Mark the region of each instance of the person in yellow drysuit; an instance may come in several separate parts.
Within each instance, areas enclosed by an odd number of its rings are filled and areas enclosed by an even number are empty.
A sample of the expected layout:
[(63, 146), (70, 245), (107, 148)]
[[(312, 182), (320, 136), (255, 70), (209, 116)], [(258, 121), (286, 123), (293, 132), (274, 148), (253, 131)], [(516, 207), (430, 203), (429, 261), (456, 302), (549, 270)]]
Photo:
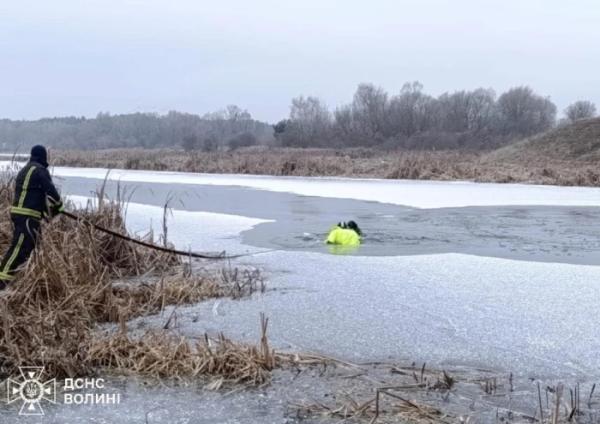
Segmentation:
[(346, 223), (339, 223), (330, 231), (326, 240), (326, 243), (331, 245), (350, 246), (355, 247), (360, 245), (362, 233), (357, 224), (353, 220)]

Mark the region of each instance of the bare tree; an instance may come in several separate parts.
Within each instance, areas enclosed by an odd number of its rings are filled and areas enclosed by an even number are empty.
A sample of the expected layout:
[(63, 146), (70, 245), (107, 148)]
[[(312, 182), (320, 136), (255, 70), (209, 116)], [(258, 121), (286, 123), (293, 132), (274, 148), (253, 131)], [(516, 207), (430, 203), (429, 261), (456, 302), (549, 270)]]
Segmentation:
[(493, 89), (479, 88), (469, 93), (468, 110), (467, 116), (468, 122), (468, 130), (477, 132), (485, 130), (489, 130), (493, 126), (495, 114), (495, 99), (496, 95)]
[(497, 103), (499, 116), (499, 122), (501, 130), (507, 135), (528, 136), (549, 129), (555, 124), (556, 118), (556, 107), (549, 99), (535, 94), (531, 88), (524, 86), (511, 89), (500, 96)]
[(224, 112), (224, 118), (231, 122), (248, 121), (252, 119), (251, 114), (247, 110), (243, 109), (236, 105), (228, 105)]
[(334, 129), (338, 138), (342, 140), (342, 143), (346, 145), (351, 144), (351, 142), (354, 138), (356, 132), (352, 114), (352, 105), (344, 105), (337, 108), (334, 112)]
[(137, 113), (122, 115), (114, 115), (107, 113), (101, 113), (95, 118), (71, 117), (44, 119), (36, 121), (18, 121), (0, 120), (0, 140), (6, 143), (6, 148), (10, 149), (19, 144), (35, 141), (61, 148), (73, 148), (98, 149), (128, 147), (156, 148), (181, 146), (187, 149), (201, 149), (204, 140), (211, 137), (215, 138), (219, 147), (224, 147), (229, 139), (245, 132), (253, 133), (259, 143), (266, 144), (273, 140), (272, 127), (267, 123), (251, 119), (247, 112), (236, 107), (229, 107), (228, 110), (213, 114), (211, 119), (192, 114), (171, 111), (164, 115)]
[(236, 105), (229, 105), (225, 108), (224, 115), (224, 119), (226, 120), (231, 131), (235, 133), (245, 133), (251, 131), (252, 120), (252, 116), (247, 110), (243, 109)]
[(580, 100), (575, 102), (567, 107), (564, 112), (567, 119), (572, 123), (578, 120), (591, 118), (596, 116), (596, 107), (594, 103), (587, 101)]
[(288, 146), (307, 147), (323, 145), (327, 140), (329, 136), (332, 123), (331, 114), (325, 104), (315, 97), (306, 97), (300, 96), (292, 100), (289, 119), (276, 125), (275, 132), (282, 144)]
[(444, 131), (451, 132), (477, 132), (490, 128), (494, 119), (495, 109), (495, 95), (494, 90), (479, 88), (473, 91), (458, 91), (451, 94), (445, 93), (439, 97), (439, 101), (441, 126)]
[(387, 119), (387, 114), (389, 103), (387, 94), (381, 87), (376, 87), (372, 84), (363, 84), (359, 85), (353, 99), (352, 108), (352, 118), (356, 129), (361, 137), (364, 137), (366, 141), (372, 142), (383, 136)]
[(409, 137), (419, 132), (430, 130), (437, 123), (437, 101), (432, 97), (422, 92), (423, 86), (420, 82), (405, 83), (399, 95), (393, 97), (390, 101), (388, 117), (388, 130), (386, 135), (393, 136), (400, 134)]
[(440, 112), (440, 121), (442, 130), (448, 132), (463, 132), (468, 130), (469, 112), (469, 101), (467, 91), (459, 91), (451, 94), (447, 93), (442, 94), (439, 98)]

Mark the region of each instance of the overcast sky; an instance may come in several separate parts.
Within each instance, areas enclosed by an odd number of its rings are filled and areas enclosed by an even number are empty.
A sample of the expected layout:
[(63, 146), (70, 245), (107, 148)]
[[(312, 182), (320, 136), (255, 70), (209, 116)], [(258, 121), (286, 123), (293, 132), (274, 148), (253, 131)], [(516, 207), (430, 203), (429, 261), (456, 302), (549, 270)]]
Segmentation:
[(498, 93), (512, 86), (527, 84), (556, 102), (560, 110), (576, 99), (589, 99), (600, 105), (600, 4), (595, 0), (412, 0), (301, 0), (295, 1), (273, 0), (137, 0), (68, 0), (0, 0), (0, 118), (20, 119), (70, 115), (94, 117), (100, 110), (113, 113), (182, 111), (202, 114), (233, 103), (249, 110), (255, 118), (273, 122), (288, 115), (291, 98), (301, 94), (321, 97), (331, 108), (350, 101), (359, 82), (373, 82), (394, 94), (406, 81), (420, 80), (428, 93), (437, 95), (446, 91), (492, 86)]

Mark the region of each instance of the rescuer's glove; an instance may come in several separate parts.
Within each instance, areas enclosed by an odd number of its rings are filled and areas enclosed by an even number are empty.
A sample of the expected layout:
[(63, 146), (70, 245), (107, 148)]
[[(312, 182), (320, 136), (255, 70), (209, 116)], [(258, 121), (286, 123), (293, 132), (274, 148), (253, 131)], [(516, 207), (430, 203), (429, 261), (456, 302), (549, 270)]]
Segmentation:
[(55, 204), (50, 207), (50, 217), (52, 218), (58, 215), (64, 211), (64, 205), (62, 201), (60, 202)]

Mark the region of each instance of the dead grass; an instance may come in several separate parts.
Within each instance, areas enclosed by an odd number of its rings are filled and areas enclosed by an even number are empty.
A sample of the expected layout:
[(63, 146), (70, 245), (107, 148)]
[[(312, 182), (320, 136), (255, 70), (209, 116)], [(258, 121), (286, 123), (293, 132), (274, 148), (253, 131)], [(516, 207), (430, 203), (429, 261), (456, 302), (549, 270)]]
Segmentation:
[(193, 344), (189, 339), (163, 331), (150, 331), (139, 337), (132, 337), (123, 329), (118, 334), (98, 338), (93, 341), (88, 352), (90, 360), (97, 366), (121, 372), (158, 378), (179, 378), (183, 379), (208, 376), (211, 378), (210, 389), (219, 389), (225, 384), (245, 384), (258, 385), (269, 381), (270, 371), (277, 365), (277, 356), (268, 344), (267, 333), (268, 320), (262, 316), (262, 335), (260, 344), (256, 346), (234, 343), (221, 334), (215, 341), (207, 336)]
[(600, 118), (592, 118), (578, 121), (572, 124), (561, 126), (546, 132), (504, 147), (497, 150), (494, 155), (497, 159), (501, 159), (514, 161), (535, 160), (542, 158), (559, 161), (595, 162), (600, 158)]
[(107, 305), (110, 317), (109, 321), (115, 322), (123, 318), (127, 320), (140, 316), (158, 313), (168, 305), (176, 305), (191, 304), (212, 298), (226, 297), (236, 299), (248, 296), (255, 292), (264, 292), (266, 287), (259, 270), (251, 269), (240, 270), (239, 268), (224, 267), (217, 270), (202, 270), (197, 273), (190, 273), (178, 267), (179, 271), (153, 278), (151, 282), (112, 284), (112, 293), (111, 304)]
[[(238, 298), (265, 288), (257, 271), (238, 271), (230, 268), (219, 272), (191, 272), (190, 267), (184, 268), (177, 257), (130, 244), (95, 230), (84, 223), (58, 217), (49, 225), (43, 225), (43, 236), (32, 258), (0, 299), (0, 362), (5, 373), (13, 374), (18, 366), (45, 366), (48, 373), (58, 378), (88, 375), (97, 372), (99, 367), (114, 367), (121, 372), (136, 372), (159, 376), (172, 376), (216, 373), (219, 378), (231, 377), (234, 381), (264, 381), (264, 375), (272, 366), (269, 354), (263, 347), (254, 348), (236, 344), (222, 337), (211, 345), (191, 344), (167, 334), (152, 334), (133, 340), (123, 331), (117, 334), (99, 334), (98, 323), (119, 322), (122, 329), (131, 317), (157, 313), (166, 306), (197, 302), (206, 298), (228, 296)], [(126, 232), (121, 203), (99, 202), (99, 207), (78, 211), (89, 221), (122, 233)], [(11, 199), (13, 174), (5, 174), (0, 181), (0, 245), (6, 249), (12, 233), (8, 210)], [(248, 365), (257, 360), (259, 353), (266, 356), (253, 367), (254, 380), (241, 378)], [(199, 356), (213, 358), (210, 366), (200, 367)], [(136, 277), (134, 282), (128, 282), (127, 277)]]
[(55, 152), (53, 162), (57, 165), (130, 169), (165, 170), (186, 172), (219, 173), (289, 176), (323, 176), (426, 180), (467, 180), (483, 182), (550, 184), (572, 186), (600, 186), (600, 173), (593, 161), (582, 160), (578, 157), (540, 154), (521, 155), (518, 148), (515, 154), (505, 154), (500, 150), (496, 152), (483, 153), (448, 151), (401, 151), (387, 152), (371, 149), (270, 149), (252, 148), (233, 152), (189, 153), (173, 150), (145, 150), (137, 149), (88, 152), (75, 151)]
[(371, 368), (358, 367), (351, 375), (343, 377), (346, 383), (336, 391), (320, 399), (293, 403), (288, 415), (299, 420), (374, 424), (405, 422), (418, 423), (453, 423), (504, 422), (511, 423), (534, 422), (549, 424), (577, 422), (584, 423), (597, 422), (598, 414), (597, 400), (594, 396), (596, 384), (583, 393), (579, 384), (567, 387), (560, 383), (542, 385), (537, 381), (537, 392), (532, 391), (531, 381), (518, 380), (516, 388), (511, 373), (508, 377), (482, 370), (455, 370), (451, 373), (417, 366), (413, 363), (410, 367), (390, 364), (378, 364)]
[[(426, 423), (450, 423), (457, 422), (455, 417), (446, 415), (437, 407), (406, 398), (392, 391), (393, 387), (383, 389), (377, 389), (377, 396), (364, 400), (358, 400), (348, 393), (340, 393), (335, 396), (335, 402), (328, 404), (318, 402), (297, 404), (292, 406), (296, 409), (296, 416), (306, 419), (317, 416), (340, 419), (344, 422), (366, 423), (373, 424), (377, 422), (403, 422)], [(380, 406), (380, 397), (383, 393), (389, 396), (395, 401), (392, 405)]]

